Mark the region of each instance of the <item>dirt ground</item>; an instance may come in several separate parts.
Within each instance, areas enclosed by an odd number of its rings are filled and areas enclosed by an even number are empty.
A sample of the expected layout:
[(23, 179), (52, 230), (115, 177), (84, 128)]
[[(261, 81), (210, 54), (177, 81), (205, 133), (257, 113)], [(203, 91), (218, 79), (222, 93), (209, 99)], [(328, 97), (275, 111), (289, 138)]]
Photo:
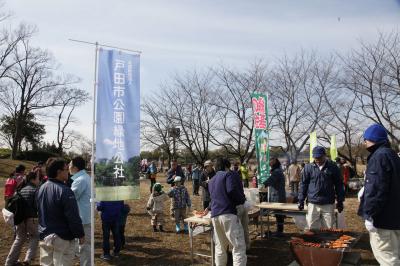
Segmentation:
[[(128, 217), (126, 228), (126, 244), (125, 249), (121, 251), (121, 255), (118, 259), (114, 259), (110, 262), (105, 262), (100, 259), (102, 243), (101, 225), (100, 216), (96, 213), (95, 248), (95, 265), (191, 265), (190, 255), (189, 240), (188, 235), (181, 234), (177, 235), (174, 231), (174, 223), (171, 219), (166, 219), (165, 228), (167, 232), (163, 233), (154, 233), (150, 224), (150, 217), (146, 212), (145, 207), (149, 194), (149, 181), (144, 179), (141, 183), (141, 198), (138, 200), (127, 201), (131, 208), (131, 212)], [(299, 232), (290, 218), (285, 219), (285, 229), (286, 237), (279, 239), (274, 238), (266, 239), (260, 239), (256, 237), (256, 233), (251, 235), (252, 240), (251, 249), (248, 255), (248, 265), (289, 265), (294, 259), (290, 251), (288, 240)], [(356, 214), (358, 206), (357, 198), (352, 197), (346, 198), (345, 208), (346, 224), (350, 230), (365, 233), (355, 248), (355, 249), (361, 253), (362, 259), (362, 265), (378, 265), (371, 252), (368, 238), (361, 220)], [(4, 224), (4, 220), (0, 218), (0, 228), (3, 228), (0, 233), (0, 264), (4, 264), (6, 258), (13, 240), (13, 234), (11, 228)], [(204, 252), (209, 252), (209, 234), (203, 234), (195, 237), (195, 245)], [(201, 210), (201, 201), (199, 196), (191, 196), (193, 203), (193, 209)], [(195, 257), (195, 265), (205, 265), (209, 264), (208, 258)], [(3, 196), (3, 181), (0, 181), (1, 188), (0, 193)], [(250, 225), (250, 232), (257, 229), (254, 225)], [(168, 191), (170, 185), (164, 184), (164, 190)], [(169, 203), (166, 203), (165, 213), (168, 213)], [(191, 184), (186, 184), (187, 187), (191, 195)], [(1, 196), (0, 205), (2, 208), (4, 204)], [(165, 177), (159, 177), (158, 181), (164, 181)], [(39, 265), (38, 257), (33, 265)], [(273, 222), (272, 230), (275, 230)], [(78, 266), (78, 259), (75, 260)]]

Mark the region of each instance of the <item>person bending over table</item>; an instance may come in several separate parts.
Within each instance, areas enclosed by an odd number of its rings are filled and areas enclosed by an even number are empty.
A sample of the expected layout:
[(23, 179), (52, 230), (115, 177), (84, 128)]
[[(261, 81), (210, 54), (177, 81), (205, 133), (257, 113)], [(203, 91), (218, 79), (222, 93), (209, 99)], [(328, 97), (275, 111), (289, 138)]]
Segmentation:
[(232, 245), (233, 266), (243, 266), (247, 265), (246, 247), (243, 228), (237, 215), (237, 206), (245, 203), (245, 194), (240, 189), (242, 185), (239, 178), (235, 177), (233, 171), (229, 171), (230, 163), (227, 159), (218, 158), (216, 164), (216, 175), (208, 182), (208, 187), (211, 197), (211, 207), (206, 208), (205, 213), (207, 213), (211, 208), (211, 219), (214, 230), (215, 242), (215, 261), (217, 266), (223, 266), (227, 265), (227, 248)]
[[(280, 161), (276, 157), (271, 157), (269, 162), (270, 168), (270, 177), (263, 183), (265, 187), (270, 187), (270, 197), (269, 201), (272, 202), (286, 203), (285, 179), (285, 177), (282, 170)], [(277, 224), (277, 232), (272, 235), (278, 237), (282, 237), (284, 228), (284, 215), (275, 215)]]

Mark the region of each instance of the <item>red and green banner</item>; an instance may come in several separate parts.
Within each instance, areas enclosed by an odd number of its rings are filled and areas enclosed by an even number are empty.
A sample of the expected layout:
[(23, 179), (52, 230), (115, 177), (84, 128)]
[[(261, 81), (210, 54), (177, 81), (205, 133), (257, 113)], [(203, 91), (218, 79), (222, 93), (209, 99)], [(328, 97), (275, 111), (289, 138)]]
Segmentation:
[(251, 96), (252, 105), (253, 113), (253, 118), (255, 134), (255, 141), (257, 164), (257, 174), (258, 184), (262, 184), (264, 182), (268, 179), (270, 175), (269, 158), (269, 143), (268, 120), (268, 99), (266, 95), (257, 93), (253, 93)]

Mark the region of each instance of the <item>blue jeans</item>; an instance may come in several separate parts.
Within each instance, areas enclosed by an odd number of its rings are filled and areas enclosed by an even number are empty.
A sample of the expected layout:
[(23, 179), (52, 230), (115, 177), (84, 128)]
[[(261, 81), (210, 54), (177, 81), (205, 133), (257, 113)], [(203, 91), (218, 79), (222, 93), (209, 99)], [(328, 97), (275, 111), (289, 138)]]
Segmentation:
[(105, 255), (109, 255), (110, 253), (110, 231), (112, 232), (114, 243), (114, 253), (119, 253), (121, 249), (121, 245), (120, 232), (119, 223), (118, 221), (110, 222), (102, 221), (103, 239), (103, 254)]

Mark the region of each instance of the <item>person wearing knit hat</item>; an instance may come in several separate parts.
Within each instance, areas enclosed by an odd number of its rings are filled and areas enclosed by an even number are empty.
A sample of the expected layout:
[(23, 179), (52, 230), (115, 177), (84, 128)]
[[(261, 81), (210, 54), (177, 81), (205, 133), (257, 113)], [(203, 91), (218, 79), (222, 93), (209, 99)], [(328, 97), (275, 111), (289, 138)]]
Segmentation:
[(334, 214), (335, 210), (335, 199), (336, 201), (336, 208), (340, 214), (343, 210), (344, 192), (344, 188), (341, 176), (340, 170), (334, 161), (327, 160), (325, 148), (321, 146), (316, 146), (312, 151), (314, 162), (307, 164), (303, 170), (300, 185), (298, 197), (299, 202), (297, 207), (302, 211), (304, 208), (304, 203), (307, 198), (308, 202), (308, 206), (306, 218), (307, 222), (307, 229), (311, 230), (320, 229), (321, 227), (328, 228), (332, 228), (334, 223), (335, 218)]
[(376, 143), (388, 142), (388, 136), (387, 131), (382, 125), (378, 124), (373, 124), (365, 130), (364, 135), (363, 133), (364, 140), (367, 140)]
[[(151, 223), (154, 232), (161, 231), (159, 232), (164, 232), (163, 228), (164, 218), (164, 202), (168, 200), (168, 195), (162, 191), (163, 186), (159, 183), (155, 183), (153, 187), (153, 191), (148, 200), (146, 208), (148, 212), (151, 216)], [(156, 229), (158, 225), (159, 229)]]
[(365, 221), (365, 227), (369, 231), (370, 241), (373, 253), (380, 265), (400, 265), (400, 255), (399, 251), (400, 241), (400, 214), (398, 205), (400, 201), (400, 159), (395, 152), (390, 146), (386, 129), (381, 124), (373, 124), (365, 130), (363, 135), (366, 148), (370, 153), (367, 160), (367, 167), (365, 173), (365, 182), (364, 191), (361, 197), (358, 213)]

